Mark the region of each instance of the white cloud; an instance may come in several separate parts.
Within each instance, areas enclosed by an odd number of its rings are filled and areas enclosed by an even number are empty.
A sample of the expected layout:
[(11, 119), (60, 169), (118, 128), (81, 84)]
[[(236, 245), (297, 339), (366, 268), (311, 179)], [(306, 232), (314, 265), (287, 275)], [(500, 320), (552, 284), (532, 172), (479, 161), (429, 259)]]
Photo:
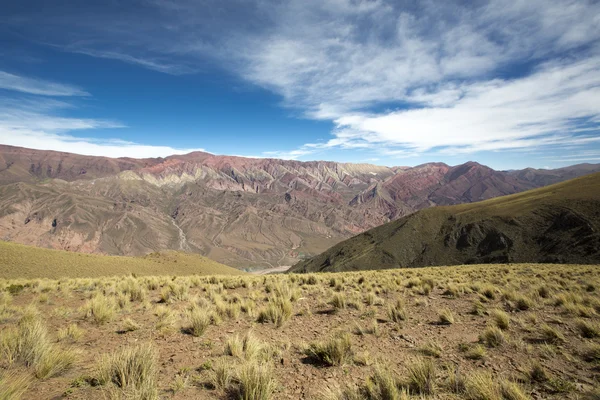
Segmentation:
[(38, 79), (25, 77), (9, 73), (4, 71), (0, 71), (0, 89), (5, 89), (29, 94), (49, 96), (89, 96), (89, 93), (81, 89), (74, 86)]
[(386, 0), (344, 0), (230, 1), (148, 0), (118, 15), (79, 15), (73, 20), (63, 17), (76, 40), (62, 39), (63, 48), (97, 57), (112, 58), (170, 74), (189, 73), (205, 62), (215, 62), (251, 82), (281, 95), (286, 106), (301, 110), (307, 118), (331, 121), (336, 125), (327, 141), (302, 145), (297, 149), (265, 153), (270, 156), (298, 159), (333, 149), (363, 151), (387, 157), (407, 157), (417, 154), (448, 155), (490, 151), (547, 149), (567, 145), (573, 155), (597, 141), (600, 118), (600, 2), (584, 0), (550, 0), (461, 2), (422, 2)]
[(67, 134), (62, 134), (26, 129), (20, 129), (16, 130), (4, 127), (0, 123), (0, 143), (8, 145), (44, 150), (52, 150), (94, 156), (119, 157), (142, 158), (164, 157), (175, 154), (185, 154), (195, 151), (205, 151), (202, 149), (180, 149), (167, 146), (157, 146), (141, 144), (114, 139), (104, 140), (99, 140), (95, 138), (81, 137), (77, 137)]
[(124, 128), (124, 124), (114, 121), (64, 117), (57, 115), (58, 111), (74, 107), (73, 104), (44, 97), (22, 98), (6, 98), (0, 98), (0, 143), (7, 145), (45, 150), (51, 150), (96, 156), (145, 158), (150, 157), (162, 157), (174, 154), (183, 154), (195, 151), (204, 151), (200, 149), (179, 149), (166, 146), (160, 146), (146, 145), (114, 139), (108, 139), (104, 140), (91, 137), (79, 137), (72, 133), (79, 131), (92, 131), (96, 129)]

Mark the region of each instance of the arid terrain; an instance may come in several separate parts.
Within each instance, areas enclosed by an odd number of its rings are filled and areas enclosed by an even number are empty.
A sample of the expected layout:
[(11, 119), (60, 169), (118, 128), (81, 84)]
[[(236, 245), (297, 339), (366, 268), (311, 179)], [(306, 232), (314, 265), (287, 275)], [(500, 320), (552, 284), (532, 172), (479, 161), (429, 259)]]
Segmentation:
[(127, 398), (220, 399), (395, 399), (416, 398), (449, 399), (598, 399), (600, 383), (600, 279), (597, 266), (524, 264), (516, 265), (484, 265), (321, 274), (249, 276), (159, 276), (45, 280), (0, 280), (0, 399), (13, 399), (11, 393), (23, 393), (22, 399), (123, 399)]
[(306, 162), (221, 156), (199, 152), (162, 158), (142, 159), (95, 157), (50, 151), (43, 151), (0, 145), (0, 239), (40, 247), (98, 254), (140, 256), (157, 251), (172, 250), (196, 253), (230, 266), (250, 270), (290, 265), (320, 253), (343, 240), (369, 229), (431, 206), (468, 203), (520, 192), (598, 171), (600, 165), (584, 164), (553, 170), (535, 170), (497, 171), (474, 162), (453, 166), (440, 163), (430, 163), (412, 167), (393, 167), (320, 161)]
[(564, 182), (516, 194), (474, 203), (442, 207), (432, 207), (375, 228), (351, 238), (314, 257), (296, 264), (291, 270), (296, 272), (339, 271), (408, 267), (489, 263), (537, 263), (542, 262), (600, 264), (600, 174), (595, 173)]

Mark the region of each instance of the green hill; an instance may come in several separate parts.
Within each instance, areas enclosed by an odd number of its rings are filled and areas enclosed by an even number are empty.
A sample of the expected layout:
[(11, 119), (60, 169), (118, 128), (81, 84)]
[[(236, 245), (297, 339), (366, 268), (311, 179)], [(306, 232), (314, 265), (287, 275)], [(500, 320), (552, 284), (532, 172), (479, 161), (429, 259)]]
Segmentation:
[(477, 263), (538, 262), (591, 264), (600, 262), (600, 172), (542, 188), (475, 203), (427, 209), (375, 228), (349, 239), (310, 259), (301, 262), (292, 267), (291, 272), (340, 271), (405, 267), (420, 267), (432, 265), (453, 265)]
[(12, 243), (0, 241), (0, 278), (10, 279), (21, 278), (77, 278), (122, 275), (130, 274), (143, 275), (226, 275), (245, 274), (243, 272), (198, 255), (172, 251), (154, 253), (141, 257), (108, 256), (92, 254), (87, 254), (39, 248)]

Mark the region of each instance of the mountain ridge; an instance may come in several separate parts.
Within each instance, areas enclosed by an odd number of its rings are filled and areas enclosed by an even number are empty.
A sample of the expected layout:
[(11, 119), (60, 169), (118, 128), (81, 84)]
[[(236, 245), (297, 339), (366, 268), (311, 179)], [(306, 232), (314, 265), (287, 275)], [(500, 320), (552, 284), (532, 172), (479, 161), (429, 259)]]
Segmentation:
[(325, 252), (295, 265), (290, 272), (339, 271), (485, 263), (527, 263), (536, 262), (598, 264), (600, 259), (600, 172), (588, 175), (545, 187), (475, 203), (436, 207), (422, 210), (365, 232), (338, 244)]
[(219, 262), (242, 268), (258, 268), (294, 264), (299, 260), (319, 253), (341, 241), (366, 230), (425, 208), (440, 205), (464, 203), (518, 192), (600, 169), (600, 165), (584, 165), (555, 170), (498, 171), (474, 162), (451, 167), (443, 163), (430, 163), (412, 167), (388, 167), (365, 164), (249, 158), (217, 155), (201, 152), (158, 158), (137, 159), (82, 156), (70, 153), (33, 150), (0, 145), (0, 219), (0, 238), (24, 244), (83, 252), (120, 255), (141, 255), (160, 250), (184, 250), (207, 256)]

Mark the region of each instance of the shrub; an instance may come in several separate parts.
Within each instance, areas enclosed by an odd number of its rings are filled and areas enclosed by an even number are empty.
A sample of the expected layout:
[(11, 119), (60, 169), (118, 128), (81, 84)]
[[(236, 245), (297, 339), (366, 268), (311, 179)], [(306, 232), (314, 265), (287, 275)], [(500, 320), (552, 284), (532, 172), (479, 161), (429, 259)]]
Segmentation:
[(354, 354), (350, 337), (347, 333), (345, 333), (338, 337), (334, 337), (326, 341), (311, 343), (305, 352), (306, 355), (325, 365), (331, 366), (342, 365), (352, 360)]

